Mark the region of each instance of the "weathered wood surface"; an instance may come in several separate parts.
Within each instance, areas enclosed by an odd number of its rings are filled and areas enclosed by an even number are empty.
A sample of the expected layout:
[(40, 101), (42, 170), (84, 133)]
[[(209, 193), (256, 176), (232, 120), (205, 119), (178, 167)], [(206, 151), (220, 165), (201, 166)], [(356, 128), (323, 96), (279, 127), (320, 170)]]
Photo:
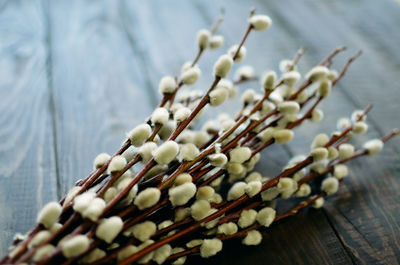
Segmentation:
[[(256, 7), (258, 12), (271, 15), (274, 25), (268, 32), (251, 35), (247, 44), (248, 54), (246, 62), (251, 62), (259, 72), (269, 69), (276, 69), (280, 59), (291, 57), (300, 46), (306, 46), (307, 52), (299, 66), (304, 72), (337, 46), (347, 45), (350, 50), (335, 60), (335, 68), (342, 66), (346, 58), (361, 48), (365, 54), (353, 65), (348, 74), (333, 92), (330, 100), (322, 104), (327, 118), (320, 124), (309, 124), (297, 130), (295, 141), (284, 149), (275, 147), (264, 153), (264, 157), (258, 168), (270, 176), (282, 167), (290, 154), (305, 152), (315, 133), (333, 131), (337, 117), (349, 115), (355, 108), (362, 108), (373, 101), (375, 107), (369, 116), (370, 132), (356, 141), (360, 144), (368, 137), (381, 136), (391, 128), (400, 126), (399, 110), (400, 66), (400, 5), (394, 0), (328, 1), (289, 0), (285, 1), (97, 1), (45, 1), (0, 1), (0, 93), (2, 101), (0, 123), (0, 254), (4, 253), (15, 232), (24, 232), (32, 226), (37, 210), (46, 202), (61, 196), (77, 179), (84, 177), (89, 173), (93, 157), (99, 152), (111, 152), (117, 148), (127, 130), (146, 117), (158, 100), (157, 85), (161, 75), (178, 73), (183, 62), (192, 59), (195, 53), (194, 38), (197, 30), (211, 25), (222, 6), (226, 9), (226, 19), (219, 30), (226, 38), (225, 49), (238, 41), (245, 28), (245, 23), (250, 7)], [(207, 261), (211, 264), (242, 264), (246, 262), (258, 264), (400, 264), (400, 151), (400, 141), (396, 139), (391, 142), (378, 157), (364, 158), (351, 163), (351, 175), (338, 195), (331, 198), (323, 210), (307, 210), (265, 232), (265, 238), (260, 246), (251, 248), (241, 246), (238, 241), (228, 245), (220, 255)], [(210, 83), (212, 64), (222, 51), (206, 53), (200, 63), (203, 74), (197, 88), (204, 88)], [(201, 264), (200, 259), (190, 259), (190, 264)], [(229, 104), (218, 110), (234, 108)]]

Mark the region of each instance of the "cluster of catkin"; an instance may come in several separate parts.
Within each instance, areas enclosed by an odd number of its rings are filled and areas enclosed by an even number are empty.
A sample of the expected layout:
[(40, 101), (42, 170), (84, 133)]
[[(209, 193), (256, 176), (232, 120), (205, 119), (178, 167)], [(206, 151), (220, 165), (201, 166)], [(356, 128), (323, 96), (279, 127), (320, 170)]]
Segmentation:
[[(348, 118), (341, 118), (337, 124), (337, 130), (330, 135), (323, 133), (316, 135), (308, 153), (293, 157), (278, 175), (269, 178), (253, 170), (262, 150), (274, 144), (284, 144), (293, 140), (295, 128), (304, 123), (321, 121), (324, 113), (316, 107), (330, 95), (330, 91), (342, 77), (351, 63), (359, 54), (349, 59), (340, 72), (330, 69), (333, 57), (345, 49), (339, 47), (303, 77), (297, 70), (297, 64), (305, 50), (300, 49), (292, 60), (283, 60), (280, 65), (280, 74), (270, 71), (257, 79), (251, 66), (242, 66), (237, 69), (233, 82), (227, 78), (232, 66), (244, 60), (246, 55), (245, 42), (251, 32), (267, 30), (271, 23), (270, 17), (251, 13), (245, 33), (239, 44), (233, 46), (215, 62), (213, 70), (214, 81), (205, 93), (179, 91), (181, 87), (193, 85), (202, 75), (197, 63), (204, 52), (220, 48), (223, 44), (223, 37), (215, 34), (222, 16), (210, 30), (200, 30), (197, 35), (198, 52), (194, 60), (184, 64), (180, 77), (164, 76), (158, 85), (163, 100), (146, 121), (131, 130), (121, 148), (112, 156), (101, 152), (94, 160), (94, 171), (86, 178), (78, 182), (60, 202), (49, 202), (38, 214), (36, 227), (25, 235), (18, 235), (8, 254), (1, 260), (1, 264), (158, 264), (168, 262), (177, 265), (184, 263), (188, 255), (198, 254), (205, 259), (220, 252), (226, 240), (236, 238), (246, 245), (259, 245), (262, 239), (260, 230), (309, 206), (318, 208), (324, 205), (324, 197), (338, 192), (339, 185), (348, 174), (346, 162), (364, 155), (373, 155), (381, 151), (385, 142), (400, 132), (396, 129), (381, 139), (372, 139), (359, 148), (350, 144), (351, 138), (367, 131), (366, 116), (371, 107), (355, 112)], [(206, 106), (219, 106), (237, 94), (237, 86), (260, 79), (261, 90), (248, 89), (241, 96), (242, 108), (233, 114), (223, 114), (200, 125), (198, 121)], [(279, 212), (279, 201), (292, 197), (300, 198), (290, 211)]]

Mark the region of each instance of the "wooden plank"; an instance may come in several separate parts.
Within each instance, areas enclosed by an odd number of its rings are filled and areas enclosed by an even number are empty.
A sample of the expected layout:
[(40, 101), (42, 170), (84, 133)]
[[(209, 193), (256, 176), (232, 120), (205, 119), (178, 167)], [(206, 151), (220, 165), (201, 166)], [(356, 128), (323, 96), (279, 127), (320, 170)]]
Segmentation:
[(56, 128), (58, 137), (57, 146), (59, 153), (59, 165), (60, 173), (63, 177), (62, 189), (63, 193), (74, 184), (77, 179), (84, 177), (91, 171), (93, 158), (100, 152), (114, 153), (124, 139), (126, 132), (144, 120), (151, 112), (153, 102), (150, 98), (139, 60), (133, 53), (132, 49), (119, 20), (119, 7), (117, 2), (111, 3), (107, 1), (96, 2), (90, 1), (49, 1), (51, 27), (51, 41), (53, 85), (55, 91), (56, 111)]
[(44, 16), (40, 1), (10, 1), (2, 4), (0, 11), (0, 97), (3, 101), (0, 105), (0, 209), (0, 256), (4, 255), (16, 232), (24, 233), (34, 225), (37, 212), (46, 202), (56, 199), (57, 179), (55, 165), (53, 142), (53, 131), (51, 123), (51, 93), (48, 86), (48, 72), (46, 68), (47, 50), (47, 45), (45, 41), (46, 31)]

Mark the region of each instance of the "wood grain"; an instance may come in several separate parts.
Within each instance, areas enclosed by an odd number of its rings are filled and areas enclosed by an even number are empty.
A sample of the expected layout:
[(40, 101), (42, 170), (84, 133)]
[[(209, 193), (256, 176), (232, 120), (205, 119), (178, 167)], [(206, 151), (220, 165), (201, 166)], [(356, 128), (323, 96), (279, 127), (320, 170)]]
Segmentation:
[[(277, 2), (257, 0), (243, 2), (223, 0), (169, 1), (56, 1), (45, 0), (41, 1), (7, 1), (0, 5), (0, 89), (2, 98), (0, 122), (0, 206), (3, 214), (0, 220), (0, 249), (4, 253), (13, 233), (26, 230), (30, 227), (41, 204), (62, 194), (78, 179), (84, 177), (90, 172), (92, 159), (99, 152), (112, 152), (117, 149), (126, 131), (146, 117), (158, 101), (157, 84), (162, 75), (179, 75), (181, 65), (195, 56), (195, 35), (198, 29), (210, 27), (222, 7), (226, 8), (226, 19), (218, 31), (226, 37), (223, 51), (206, 52), (199, 62), (203, 75), (197, 84), (187, 89), (206, 89), (212, 80), (212, 65), (218, 56), (238, 41), (246, 27), (245, 22), (251, 7), (271, 16), (274, 25), (266, 32), (252, 34), (246, 44), (248, 51), (246, 62), (251, 62), (258, 74), (271, 69), (277, 70), (281, 58), (291, 58), (299, 47), (304, 46), (307, 51), (298, 68), (304, 73), (337, 46), (348, 45), (348, 51), (335, 59), (334, 68), (339, 69), (348, 57), (361, 48), (365, 54), (352, 66), (348, 74), (333, 91), (332, 98), (320, 106), (326, 114), (323, 123), (306, 125), (296, 130), (295, 142), (283, 147), (274, 146), (263, 154), (258, 170), (269, 176), (276, 174), (284, 165), (289, 156), (308, 151), (313, 135), (334, 130), (337, 118), (350, 115), (352, 111), (373, 102), (375, 110), (369, 115), (370, 131), (354, 141), (358, 146), (368, 138), (381, 136), (393, 127), (400, 126), (399, 107), (400, 32), (397, 28), (400, 22), (400, 4), (391, 0), (381, 0), (329, 1), (290, 0)], [(396, 139), (388, 143), (381, 155), (371, 158), (367, 157), (351, 163), (351, 173), (342, 190), (328, 202), (324, 210), (308, 210), (265, 231), (262, 245), (254, 248), (244, 247), (238, 242), (228, 243), (222, 254), (206, 261), (212, 264), (242, 264), (246, 262), (257, 264), (381, 264), (398, 264), (400, 260), (400, 179), (400, 140)], [(237, 110), (238, 103), (229, 103), (219, 108), (207, 111), (204, 117), (211, 117), (220, 112)], [(201, 264), (204, 260), (194, 258), (189, 260), (189, 264)], [(259, 85), (254, 83), (240, 87), (240, 91)]]
[(0, 255), (4, 254), (16, 232), (24, 233), (31, 228), (35, 221), (37, 211), (47, 202), (56, 199), (57, 185), (53, 140), (53, 131), (51, 125), (52, 116), (51, 109), (51, 94), (48, 88), (47, 53), (47, 46), (45, 41), (46, 29), (40, 1), (11, 1), (2, 4), (0, 11), (0, 97), (3, 101), (0, 105), (0, 223)]

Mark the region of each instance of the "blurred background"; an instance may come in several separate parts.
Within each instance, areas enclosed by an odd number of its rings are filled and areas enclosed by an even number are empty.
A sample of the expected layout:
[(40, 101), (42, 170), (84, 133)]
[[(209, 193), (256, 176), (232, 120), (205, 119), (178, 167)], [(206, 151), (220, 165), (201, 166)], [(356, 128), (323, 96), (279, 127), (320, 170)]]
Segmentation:
[[(162, 76), (179, 74), (183, 63), (194, 58), (196, 52), (195, 37), (198, 30), (211, 27), (223, 7), (226, 13), (225, 20), (217, 32), (226, 38), (222, 49), (205, 53), (199, 64), (202, 71), (201, 80), (192, 88), (206, 90), (212, 80), (212, 66), (216, 59), (232, 45), (238, 43), (246, 28), (249, 11), (254, 6), (258, 13), (270, 15), (274, 23), (267, 32), (253, 32), (246, 43), (247, 57), (240, 65), (249, 64), (254, 66), (258, 75), (267, 70), (277, 70), (281, 59), (292, 58), (301, 45), (307, 49), (299, 65), (299, 72), (305, 73), (338, 46), (346, 45), (349, 49), (335, 58), (333, 68), (340, 69), (348, 58), (362, 48), (364, 54), (351, 67), (348, 73), (333, 91), (331, 98), (321, 106), (326, 118), (319, 124), (307, 123), (297, 130), (294, 141), (285, 147), (276, 146), (265, 152), (258, 168), (263, 174), (271, 176), (280, 170), (290, 156), (307, 151), (313, 135), (323, 132), (329, 133), (335, 129), (336, 120), (373, 102), (374, 108), (368, 118), (370, 131), (356, 140), (359, 145), (369, 138), (382, 136), (392, 128), (400, 126), (399, 108), (400, 104), (400, 2), (395, 0), (349, 0), (217, 1), (211, 0), (175, 1), (29, 0), (0, 1), (0, 255), (4, 254), (16, 232), (24, 232), (33, 226), (37, 212), (46, 202), (60, 198), (77, 180), (86, 176), (91, 171), (93, 159), (98, 152), (113, 153), (120, 145), (127, 131), (146, 118), (159, 101), (158, 82)], [(371, 159), (363, 158), (351, 163), (351, 175), (341, 192), (329, 201), (324, 210), (307, 210), (268, 231), (261, 246), (251, 248), (242, 246), (237, 242), (228, 246), (221, 254), (209, 261), (213, 264), (241, 264), (245, 262), (279, 264), (398, 264), (400, 259), (400, 140), (396, 139), (388, 143), (383, 153)], [(231, 112), (239, 106), (238, 102), (224, 104), (217, 112)], [(250, 87), (259, 89), (257, 82), (240, 86), (241, 91)], [(205, 115), (215, 116), (216, 112), (209, 110)], [(196, 259), (189, 259), (190, 264), (201, 263)]]

